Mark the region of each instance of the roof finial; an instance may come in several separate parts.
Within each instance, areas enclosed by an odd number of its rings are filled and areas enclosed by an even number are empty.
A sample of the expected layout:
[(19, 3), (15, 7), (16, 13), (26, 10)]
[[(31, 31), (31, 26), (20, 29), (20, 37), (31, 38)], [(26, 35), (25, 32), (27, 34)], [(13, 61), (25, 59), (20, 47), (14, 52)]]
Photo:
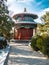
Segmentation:
[(24, 10), (25, 13), (27, 11), (25, 7)]

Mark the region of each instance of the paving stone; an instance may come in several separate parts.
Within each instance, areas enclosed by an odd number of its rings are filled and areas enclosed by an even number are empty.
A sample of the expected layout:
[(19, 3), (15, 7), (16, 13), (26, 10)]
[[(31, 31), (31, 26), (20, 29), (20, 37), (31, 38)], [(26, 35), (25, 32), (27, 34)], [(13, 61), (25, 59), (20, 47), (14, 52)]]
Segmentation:
[[(28, 43), (23, 43), (25, 42), (21, 43), (11, 42), (10, 44), (11, 48), (10, 52), (11, 51), (9, 56), (8, 65), (49, 65), (49, 59), (48, 59), (45, 57), (44, 56), (42, 53), (38, 52), (37, 52), (33, 50), (32, 49), (29, 45), (28, 47)], [(26, 46), (26, 44), (27, 44), (27, 45)]]

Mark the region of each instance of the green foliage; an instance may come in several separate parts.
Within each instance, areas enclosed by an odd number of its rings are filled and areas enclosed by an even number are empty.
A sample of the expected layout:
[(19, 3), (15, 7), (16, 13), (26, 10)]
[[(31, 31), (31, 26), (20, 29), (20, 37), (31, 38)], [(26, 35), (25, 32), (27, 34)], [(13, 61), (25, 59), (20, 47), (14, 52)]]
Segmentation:
[(2, 49), (6, 48), (7, 44), (7, 42), (5, 38), (1, 37), (0, 38), (0, 49)]
[(40, 18), (43, 20), (45, 21), (43, 22), (48, 22), (49, 20), (49, 11), (47, 11), (46, 14), (45, 14)]
[(43, 26), (39, 25), (41, 26), (40, 29), (41, 33), (43, 29), (43, 33), (44, 32), (46, 31), (48, 34), (49, 29), (49, 11), (47, 12), (45, 12), (47, 13), (42, 16), (41, 17), (41, 21), (44, 21), (45, 23), (45, 25)]
[[(38, 28), (37, 29), (38, 29), (38, 32), (37, 32), (38, 35), (35, 36), (36, 37), (36, 40), (34, 40), (36, 42), (36, 44), (33, 41), (31, 41), (31, 45), (34, 45), (34, 47), (32, 46), (33, 47), (33, 50), (35, 46), (38, 47), (40, 51), (45, 55), (47, 55), (49, 57), (49, 12), (46, 12), (46, 14), (45, 15), (41, 16), (41, 21), (44, 21), (45, 23), (44, 25), (40, 25), (40, 24), (38, 24)], [(32, 42), (34, 43), (32, 44)], [(33, 37), (32, 38), (33, 38)], [(35, 44), (35, 45), (34, 45)]]
[(44, 45), (42, 51), (43, 53), (49, 57), (49, 36), (45, 36), (44, 39)]
[(36, 42), (36, 46), (42, 51), (43, 39), (42, 37), (38, 35), (37, 38)]
[(36, 42), (37, 38), (35, 35), (34, 38), (33, 36), (31, 42), (31, 46), (34, 50), (38, 51), (40, 49), (36, 46)]
[(12, 19), (8, 14), (9, 13), (8, 8), (5, 4), (6, 0), (0, 0), (0, 34), (4, 36), (5, 37), (7, 37), (7, 34), (10, 34), (10, 30), (11, 31), (14, 24), (13, 20)]
[[(42, 35), (37, 35), (35, 37), (32, 37), (32, 40), (31, 40), (31, 46), (36, 51), (37, 50), (37, 51), (40, 50), (45, 55), (47, 55), (49, 57), (49, 35), (45, 33), (42, 34)], [(39, 49), (37, 50), (37, 49)]]

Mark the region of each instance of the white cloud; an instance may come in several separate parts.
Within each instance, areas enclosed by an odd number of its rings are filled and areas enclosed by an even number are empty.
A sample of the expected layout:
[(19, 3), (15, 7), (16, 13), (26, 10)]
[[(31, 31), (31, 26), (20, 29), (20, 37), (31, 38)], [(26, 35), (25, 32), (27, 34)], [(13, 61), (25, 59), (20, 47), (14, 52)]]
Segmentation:
[(49, 8), (46, 8), (42, 11), (45, 12), (49, 11)]
[(8, 6), (10, 6), (14, 4), (15, 2), (16, 4), (16, 0), (7, 0)]
[[(26, 3), (24, 4), (28, 5), (28, 10), (27, 8), (28, 11), (27, 12), (35, 13), (39, 16), (38, 20), (37, 18), (36, 20), (37, 23), (41, 23), (44, 24), (44, 22), (40, 20), (40, 18), (44, 13), (45, 14), (46, 11), (49, 11), (49, 8), (47, 8), (41, 11), (35, 12), (33, 12), (33, 10), (29, 8), (29, 4), (30, 6), (33, 1), (35, 3), (35, 0), (7, 0), (8, 2), (8, 8), (10, 11), (10, 16), (13, 16), (14, 14), (23, 12), (24, 5), (23, 8), (21, 5), (22, 4), (18, 5), (20, 4), (17, 5), (17, 3), (21, 3)], [(37, 3), (36, 4), (36, 5), (40, 7), (40, 6), (42, 3), (42, 1), (41, 1)], [(30, 7), (33, 8), (34, 10), (34, 7)], [(21, 7), (19, 7), (20, 5), (21, 6)]]
[(37, 13), (38, 17), (38, 19), (34, 20), (38, 23), (40, 23), (44, 24), (44, 22), (40, 20), (41, 16), (43, 16), (48, 10), (49, 12), (49, 8), (47, 8)]
[(12, 3), (17, 0), (7, 0), (8, 3)]
[(45, 9), (39, 12), (38, 15), (40, 17), (46, 13), (48, 10), (49, 12), (49, 8), (45, 8)]
[(20, 2), (26, 3), (27, 2), (34, 2), (34, 0), (7, 0), (8, 3)]
[[(10, 16), (12, 11), (14, 15), (16, 13), (23, 12), (24, 11), (24, 7), (28, 8), (27, 9), (27, 13), (29, 11), (31, 11), (29, 7), (29, 4), (30, 6), (31, 2), (34, 2), (34, 0), (7, 0), (8, 4), (8, 8), (10, 12)], [(25, 4), (25, 6), (22, 5)]]
[(19, 2), (33, 2), (35, 0), (16, 0)]
[(25, 3), (26, 5), (30, 5), (32, 3), (36, 1), (34, 0), (17, 0), (18, 3)]

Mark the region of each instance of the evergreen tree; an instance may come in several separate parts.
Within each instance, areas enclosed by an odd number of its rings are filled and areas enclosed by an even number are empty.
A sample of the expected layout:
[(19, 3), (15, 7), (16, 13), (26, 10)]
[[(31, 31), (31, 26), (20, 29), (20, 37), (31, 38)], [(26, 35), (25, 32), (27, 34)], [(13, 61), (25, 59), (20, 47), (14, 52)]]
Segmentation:
[(41, 19), (40, 17), (41, 21), (44, 21), (45, 23), (45, 25), (38, 25), (38, 27), (40, 31), (41, 32), (45, 32), (49, 33), (49, 12), (45, 12), (47, 13), (42, 16), (41, 15)]
[(3, 35), (4, 37), (8, 37), (8, 35), (9, 35), (11, 30), (14, 23), (12, 20), (12, 18), (7, 14), (9, 13), (8, 8), (5, 3), (6, 2), (8, 1), (6, 0), (0, 0), (0, 35)]

